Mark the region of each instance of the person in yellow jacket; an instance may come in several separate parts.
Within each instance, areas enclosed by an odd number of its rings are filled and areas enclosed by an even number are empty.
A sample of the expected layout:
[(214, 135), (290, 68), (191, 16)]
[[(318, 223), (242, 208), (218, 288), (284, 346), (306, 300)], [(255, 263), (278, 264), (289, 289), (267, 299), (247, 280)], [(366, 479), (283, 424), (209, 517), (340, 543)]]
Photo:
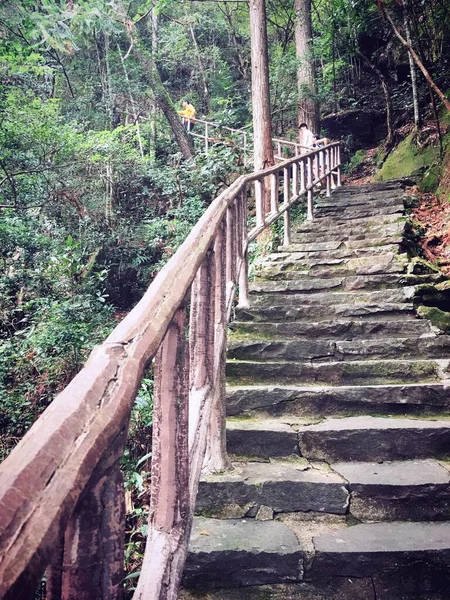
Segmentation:
[(182, 122), (185, 128), (189, 131), (193, 129), (194, 124), (195, 120), (196, 110), (193, 105), (186, 101), (182, 101), (182, 110), (177, 112), (182, 118)]

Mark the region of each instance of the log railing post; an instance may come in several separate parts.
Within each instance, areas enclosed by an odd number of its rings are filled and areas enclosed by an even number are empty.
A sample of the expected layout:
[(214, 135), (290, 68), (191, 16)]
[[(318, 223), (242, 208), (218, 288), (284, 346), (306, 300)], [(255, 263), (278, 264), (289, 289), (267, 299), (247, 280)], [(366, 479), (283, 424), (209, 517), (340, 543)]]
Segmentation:
[(299, 192), (299, 166), (298, 162), (295, 162), (292, 166), (292, 198), (296, 198), (298, 196)]
[(270, 200), (270, 210), (273, 214), (278, 212), (278, 173), (275, 173), (270, 176), (270, 189), (271, 193)]
[(265, 222), (265, 217), (264, 194), (264, 185), (263, 180), (259, 179), (254, 182), (255, 198), (256, 220), (256, 226), (262, 226)]
[(336, 184), (338, 188), (339, 187), (341, 186), (341, 166), (340, 149), (340, 145), (339, 145), (335, 148), (337, 148), (337, 180)]
[(313, 181), (313, 164), (312, 166), (313, 161), (311, 156), (307, 156), (307, 189), (308, 187), (307, 196), (307, 220), (312, 220), (313, 218), (314, 207), (313, 204), (314, 200), (313, 187), (312, 185)]
[(300, 164), (300, 192), (303, 192), (305, 189), (305, 160), (303, 159), (301, 159)]
[(205, 472), (220, 472), (231, 466), (226, 451), (226, 405), (225, 382), (226, 346), (227, 320), (226, 293), (226, 254), (227, 222), (224, 220), (217, 234), (214, 246), (215, 276), (214, 293), (215, 314), (214, 335), (215, 359), (214, 369), (215, 377), (209, 431), (204, 466)]
[[(284, 213), (284, 233), (283, 246), (288, 246), (291, 242), (291, 229), (290, 208), (287, 208)], [(283, 168), (283, 176), (284, 184), (283, 182), (284, 202), (285, 205), (289, 205), (289, 182), (289, 172), (288, 168)]]
[(332, 179), (331, 170), (331, 156), (332, 152), (329, 148), (325, 150), (325, 161), (326, 183), (326, 196), (329, 197), (331, 196), (331, 183)]
[(184, 307), (178, 309), (168, 328), (155, 360), (155, 385), (153, 419), (152, 470), (151, 474), (152, 488), (149, 527), (146, 550), (141, 574), (133, 600), (145, 600), (152, 598), (163, 600), (176, 600), (181, 576), (181, 569), (177, 568), (180, 560), (184, 560), (187, 549), (188, 540), (186, 534), (189, 528), (189, 472), (188, 417), (189, 388), (188, 381), (189, 365), (188, 345), (186, 338), (186, 312)]
[(242, 225), (241, 234), (242, 262), (239, 277), (239, 291), (238, 306), (243, 308), (250, 306), (249, 299), (248, 268), (248, 259), (247, 238), (248, 234), (247, 221), (247, 200), (245, 186), (241, 193), (241, 196), (239, 200), (241, 205), (241, 217)]
[(205, 153), (208, 153), (209, 147), (209, 137), (208, 124), (206, 121), (205, 126)]

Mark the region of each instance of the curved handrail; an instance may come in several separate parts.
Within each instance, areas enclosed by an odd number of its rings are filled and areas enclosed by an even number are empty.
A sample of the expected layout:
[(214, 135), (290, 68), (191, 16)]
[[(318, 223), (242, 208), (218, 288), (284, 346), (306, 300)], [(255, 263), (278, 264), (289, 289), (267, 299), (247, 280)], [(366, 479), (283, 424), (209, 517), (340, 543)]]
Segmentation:
[[(172, 258), (158, 274), (139, 303), (110, 334), (104, 343), (94, 348), (85, 366), (55, 399), (0, 467), (0, 598), (26, 599), (32, 594), (46, 566), (49, 598), (75, 598), (93, 590), (92, 597), (110, 600), (119, 597), (122, 584), (124, 522), (123, 487), (119, 466), (134, 398), (147, 365), (156, 356), (154, 427), (152, 467), (152, 500), (146, 552), (142, 572), (134, 598), (160, 598), (165, 580), (171, 582), (163, 597), (175, 600), (186, 553), (199, 477), (205, 455), (210, 467), (222, 469), (228, 460), (223, 452), (224, 426), (224, 368), (227, 324), (235, 290), (239, 282), (239, 304), (248, 305), (247, 255), (249, 242), (283, 214), (285, 219), (284, 244), (290, 241), (289, 208), (303, 196), (307, 196), (308, 218), (313, 218), (313, 186), (323, 179), (329, 196), (333, 177), (340, 186), (340, 148), (338, 142), (249, 175), (242, 175), (213, 201)], [(257, 224), (249, 231), (247, 217), (247, 195), (253, 191)], [(186, 340), (187, 318), (189, 318), (189, 344)]]

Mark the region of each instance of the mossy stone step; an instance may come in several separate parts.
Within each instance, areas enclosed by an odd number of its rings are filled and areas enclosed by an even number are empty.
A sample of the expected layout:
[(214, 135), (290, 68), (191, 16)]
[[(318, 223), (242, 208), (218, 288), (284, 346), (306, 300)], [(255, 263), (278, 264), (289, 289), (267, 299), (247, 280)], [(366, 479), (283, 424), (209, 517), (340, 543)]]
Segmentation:
[(387, 461), (448, 456), (450, 448), (450, 420), (427, 420), (361, 416), (336, 419), (327, 419), (318, 424), (306, 426), (299, 430), (299, 446), (301, 455), (308, 459), (332, 461)]
[(350, 341), (330, 340), (325, 335), (321, 338), (313, 340), (307, 339), (285, 340), (281, 339), (265, 340), (239, 340), (230, 339), (228, 345), (228, 359), (263, 361), (281, 360), (286, 361), (304, 361), (309, 360), (317, 362), (348, 361), (361, 360), (365, 358), (372, 360), (383, 360), (388, 358), (401, 359), (409, 358), (413, 359), (444, 358), (450, 355), (450, 336), (430, 334), (425, 337), (390, 338), (372, 339), (368, 338), (354, 339)]
[(266, 383), (300, 385), (314, 384), (343, 385), (367, 385), (422, 382), (438, 382), (444, 378), (443, 369), (448, 369), (448, 361), (426, 360), (394, 360), (373, 360), (330, 362), (313, 363), (309, 362), (291, 362), (273, 361), (269, 362), (241, 361), (228, 361), (226, 365), (227, 382), (231, 385), (261, 384)]
[(183, 575), (183, 584), (190, 587), (236, 587), (262, 584), (299, 581), (303, 574), (303, 561), (304, 553), (294, 533), (284, 524), (274, 521), (265, 522), (253, 519), (245, 520), (221, 520), (196, 517), (193, 524), (188, 555)]
[(402, 244), (403, 236), (399, 234), (394, 235), (376, 236), (368, 236), (361, 240), (356, 239), (344, 240), (340, 239), (323, 242), (306, 242), (292, 243), (285, 248), (291, 252), (308, 252), (312, 254), (319, 252), (329, 251), (337, 251), (346, 249), (351, 250), (366, 248), (376, 248), (381, 246), (398, 245)]
[(230, 341), (242, 339), (251, 340), (280, 338), (285, 339), (318, 339), (322, 337), (328, 339), (351, 340), (361, 338), (370, 338), (422, 336), (431, 333), (430, 323), (426, 320), (414, 318), (394, 320), (380, 318), (376, 320), (367, 319), (354, 320), (346, 319), (326, 320), (314, 322), (288, 321), (272, 322), (273, 315), (280, 316), (276, 308), (267, 309), (267, 322), (265, 318), (264, 308), (259, 312), (260, 321), (233, 321), (230, 325), (231, 333), (228, 337)]
[[(405, 227), (405, 222), (398, 223), (394, 223), (385, 225), (369, 225), (364, 228), (357, 228), (347, 227), (333, 228), (327, 231), (326, 235), (327, 241), (353, 241), (402, 235)], [(314, 243), (317, 239), (317, 231), (301, 233), (293, 234), (291, 240), (293, 244), (304, 243)]]
[(394, 289), (397, 287), (404, 287), (421, 286), (431, 284), (436, 284), (446, 280), (445, 276), (439, 273), (423, 274), (405, 274), (401, 275), (388, 273), (384, 274), (360, 275), (323, 278), (318, 278), (303, 279), (288, 281), (272, 281), (252, 282), (249, 287), (251, 294), (272, 293), (276, 292), (293, 294), (294, 293), (301, 293), (308, 294), (321, 292), (358, 292), (361, 290), (375, 290)]
[(381, 213), (372, 217), (361, 217), (354, 219), (350, 222), (346, 219), (340, 221), (339, 216), (333, 217), (323, 217), (315, 219), (311, 221), (305, 221), (297, 225), (294, 225), (292, 231), (293, 235), (304, 233), (313, 232), (317, 233), (321, 231), (324, 235), (331, 231), (344, 231), (349, 228), (356, 230), (360, 229), (364, 230), (368, 227), (385, 225), (388, 226), (395, 223), (405, 223), (405, 217), (400, 214), (395, 214), (385, 215)]
[(391, 521), (396, 520), (419, 521), (450, 520), (450, 471), (433, 459), (420, 460), (373, 462), (344, 462), (331, 464), (332, 469), (343, 477), (348, 483), (348, 488), (351, 493), (350, 514), (360, 521)]
[[(363, 321), (367, 319), (371, 321), (402, 320), (410, 320), (415, 317), (415, 311), (412, 303), (408, 301), (407, 295), (404, 290), (386, 290), (383, 294), (379, 292), (369, 294), (336, 294), (334, 304), (319, 303), (322, 295), (315, 294), (306, 298), (297, 296), (261, 295), (258, 299), (257, 305), (247, 308), (236, 308), (236, 317), (241, 321), (256, 323), (264, 323), (268, 321), (275, 323), (329, 322), (330, 317), (335, 316), (337, 321), (357, 319)], [(357, 297), (360, 302), (346, 303), (349, 299), (354, 301)], [(310, 301), (317, 298), (317, 302), (305, 303), (305, 299)], [(299, 300), (297, 305), (293, 304), (293, 299)], [(387, 301), (383, 304), (383, 297)]]
[(233, 470), (218, 474), (201, 477), (196, 505), (197, 514), (223, 518), (232, 518), (256, 515), (261, 506), (268, 507), (275, 513), (306, 512), (313, 511), (334, 514), (344, 514), (348, 511), (349, 495), (343, 478), (326, 467), (318, 465), (313, 468), (307, 461), (288, 461), (278, 460), (270, 463), (258, 462), (233, 462)]
[(300, 417), (323, 417), (327, 415), (338, 415), (351, 416), (365, 414), (370, 415), (375, 413), (409, 415), (438, 414), (442, 412), (450, 412), (450, 397), (449, 390), (450, 382), (434, 383), (419, 383), (411, 384), (407, 384), (346, 386), (297, 386), (289, 385), (283, 386), (275, 385), (271, 386), (257, 385), (227, 387), (227, 415), (232, 416), (246, 415), (251, 416), (262, 415)]

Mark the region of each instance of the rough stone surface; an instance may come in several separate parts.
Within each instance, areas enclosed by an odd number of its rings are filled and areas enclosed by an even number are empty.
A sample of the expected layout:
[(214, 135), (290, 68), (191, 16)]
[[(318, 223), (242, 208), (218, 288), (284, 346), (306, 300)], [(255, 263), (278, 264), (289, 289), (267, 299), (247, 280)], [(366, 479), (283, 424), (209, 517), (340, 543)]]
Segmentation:
[[(334, 314), (339, 318), (345, 309), (344, 304), (352, 305), (356, 317), (358, 308), (362, 312), (366, 307), (361, 305), (371, 305), (380, 306), (385, 303), (401, 303), (411, 301), (414, 293), (414, 287), (399, 288), (367, 291), (338, 291), (334, 293), (313, 293), (301, 294), (291, 290), (289, 293), (280, 294), (276, 292), (251, 293), (252, 306), (267, 307), (281, 305), (300, 308), (304, 305), (311, 305), (310, 312), (313, 316), (315, 310), (320, 314), (329, 317)], [(280, 282), (266, 282), (277, 286)], [(286, 285), (292, 282), (281, 282)]]
[(438, 421), (392, 418), (379, 418), (363, 416), (338, 419), (329, 419), (316, 425), (309, 425), (299, 431), (299, 443), (301, 454), (307, 458), (332, 461), (345, 460), (359, 461), (396, 460), (445, 456), (449, 454), (450, 446), (450, 421)]
[(417, 413), (436, 410), (448, 411), (450, 407), (450, 387), (443, 383), (433, 384), (390, 385), (370, 386), (354, 386), (326, 387), (322, 386), (306, 387), (284, 386), (268, 386), (228, 387), (227, 392), (227, 412), (230, 416), (248, 413), (266, 413), (274, 416), (311, 414), (316, 415), (332, 414), (358, 411), (402, 413), (408, 412)]
[[(363, 336), (371, 339), (385, 337), (389, 338), (415, 336), (416, 338), (430, 333), (431, 329), (429, 322), (425, 320), (413, 319), (401, 319), (397, 320), (380, 318), (376, 320), (351, 320), (337, 319), (332, 321), (308, 322), (310, 323), (292, 321), (282, 322), (270, 322), (258, 321), (254, 322), (242, 321), (236, 321), (231, 324), (231, 329), (235, 331), (238, 338), (241, 333), (252, 339), (267, 336), (276, 337), (280, 339), (298, 338), (307, 339), (318, 339), (322, 337), (327, 339), (350, 340)], [(229, 341), (234, 341), (233, 332), (229, 337)]]
[(311, 363), (279, 362), (257, 362), (231, 361), (227, 362), (226, 370), (230, 384), (239, 384), (272, 382), (296, 384), (306, 384), (310, 383), (319, 384), (342, 385), (351, 384), (356, 385), (375, 384), (404, 383), (421, 381), (426, 382), (437, 381), (441, 379), (441, 367), (436, 361), (404, 360), (372, 360), (366, 361)]
[(182, 590), (179, 600), (308, 600), (375, 600), (373, 585), (371, 578), (359, 579), (335, 578), (331, 581), (329, 580), (317, 582), (303, 582), (292, 584), (286, 584), (270, 585), (218, 590), (200, 595), (198, 593), (192, 594), (186, 590)]
[(363, 524), (314, 538), (316, 553), (312, 573), (316, 577), (335, 575), (339, 576), (358, 577), (372, 576), (390, 569), (395, 565), (397, 569), (402, 566), (408, 567), (413, 561), (430, 562), (447, 569), (450, 565), (450, 522), (409, 523), (405, 522)]
[(404, 520), (418, 521), (425, 520), (450, 520), (450, 473), (435, 460), (414, 460), (410, 461), (374, 463), (336, 463), (330, 466), (348, 481), (351, 494), (350, 513), (356, 518), (363, 521)]
[(213, 519), (195, 518), (192, 531), (189, 552), (183, 576), (184, 584), (190, 587), (234, 587), (298, 581), (302, 578), (303, 564), (303, 553), (295, 536), (284, 524), (272, 521), (264, 522), (253, 520), (242, 520), (226, 521)]
[(264, 420), (254, 421), (249, 421), (242, 420), (238, 421), (228, 421), (227, 426), (227, 451), (233, 455), (248, 457), (261, 457), (266, 458), (275, 457), (287, 457), (291, 455), (295, 455), (299, 456), (297, 433), (288, 425), (284, 423)]
[(273, 508), (262, 505), (261, 505), (258, 510), (255, 517), (256, 520), (264, 521), (268, 521), (273, 520), (274, 516)]
[(337, 474), (325, 469), (312, 468), (303, 462), (286, 462), (279, 461), (272, 463), (233, 463), (234, 471), (203, 477), (200, 483), (196, 507), (197, 513), (211, 515), (220, 514), (223, 508), (230, 504), (242, 506), (269, 506), (275, 513), (284, 512), (309, 511), (326, 512), (337, 514), (347, 513), (349, 495), (343, 479)]

